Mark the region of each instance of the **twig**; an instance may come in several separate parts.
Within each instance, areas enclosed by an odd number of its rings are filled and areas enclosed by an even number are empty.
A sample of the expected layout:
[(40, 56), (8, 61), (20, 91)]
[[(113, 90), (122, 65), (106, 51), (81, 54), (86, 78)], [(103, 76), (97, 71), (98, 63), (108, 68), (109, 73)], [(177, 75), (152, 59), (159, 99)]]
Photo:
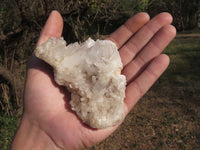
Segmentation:
[(21, 88), (22, 90), (22, 85), (20, 80), (15, 78), (15, 77), (10, 71), (5, 68), (1, 66), (0, 67), (0, 76), (1, 76), (7, 81), (10, 83), (12, 89), (11, 92), (11, 97), (12, 95), (13, 99), (16, 99), (16, 103), (18, 108), (20, 103), (19, 100), (21, 99), (22, 95), (21, 91), (22, 92)]

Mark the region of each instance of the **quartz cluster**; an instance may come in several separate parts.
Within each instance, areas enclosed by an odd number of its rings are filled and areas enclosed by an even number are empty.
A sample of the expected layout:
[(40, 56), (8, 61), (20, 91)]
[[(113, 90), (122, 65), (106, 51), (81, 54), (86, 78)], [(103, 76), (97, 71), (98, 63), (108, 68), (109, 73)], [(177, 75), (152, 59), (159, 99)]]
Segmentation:
[(37, 47), (34, 52), (37, 57), (43, 60), (54, 68), (54, 78), (57, 84), (64, 86), (71, 92), (71, 98), (70, 102), (71, 108), (78, 116), (83, 122), (93, 128), (104, 128), (115, 125), (123, 119), (124, 115), (124, 101), (125, 95), (126, 79), (124, 75), (121, 75), (121, 71), (123, 66), (118, 52), (117, 47), (114, 43), (108, 40), (99, 40), (95, 41), (90, 38), (84, 42), (80, 44), (77, 42), (66, 46), (66, 41), (62, 38), (57, 39), (52, 37), (45, 43)]

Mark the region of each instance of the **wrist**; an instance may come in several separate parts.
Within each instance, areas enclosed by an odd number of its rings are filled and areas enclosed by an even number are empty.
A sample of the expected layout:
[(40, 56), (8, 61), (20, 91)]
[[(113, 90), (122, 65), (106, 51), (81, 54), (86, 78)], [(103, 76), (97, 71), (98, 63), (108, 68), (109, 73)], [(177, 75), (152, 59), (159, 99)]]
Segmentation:
[(28, 117), (28, 116), (23, 115), (22, 119), (16, 134), (13, 141), (12, 145), (11, 150), (42, 150), (46, 149), (51, 150), (59, 150), (59, 149), (55, 144), (51, 138), (52, 137), (49, 137), (47, 133), (43, 131), (37, 123), (29, 120)]

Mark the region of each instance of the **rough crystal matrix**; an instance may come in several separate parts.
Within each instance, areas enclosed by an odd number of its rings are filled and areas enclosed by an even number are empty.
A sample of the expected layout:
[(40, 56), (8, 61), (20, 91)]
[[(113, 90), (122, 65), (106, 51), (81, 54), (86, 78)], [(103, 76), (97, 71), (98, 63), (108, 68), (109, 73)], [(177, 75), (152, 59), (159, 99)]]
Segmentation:
[(121, 75), (122, 63), (116, 46), (113, 42), (106, 40), (99, 40), (95, 41), (90, 38), (82, 44), (76, 43), (78, 42), (66, 46), (66, 43), (63, 38), (58, 39), (54, 38), (50, 38), (47, 42), (37, 47), (35, 51), (35, 55), (49, 64), (54, 68), (54, 77), (57, 84), (66, 86), (71, 93), (71, 99), (70, 101), (71, 109), (76, 112), (76, 113), (82, 121), (88, 125), (93, 128), (105, 128), (109, 126), (112, 126), (118, 123), (123, 119), (124, 111), (123, 107), (124, 103), (123, 101), (125, 96), (126, 79), (124, 75)]

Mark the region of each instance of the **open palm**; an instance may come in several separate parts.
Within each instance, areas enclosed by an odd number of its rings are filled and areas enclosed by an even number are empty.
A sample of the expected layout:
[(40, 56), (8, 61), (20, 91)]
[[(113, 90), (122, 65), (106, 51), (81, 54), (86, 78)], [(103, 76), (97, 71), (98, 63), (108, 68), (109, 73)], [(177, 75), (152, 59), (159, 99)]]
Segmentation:
[[(22, 121), (25, 120), (36, 126), (45, 134), (44, 137), (49, 139), (50, 143), (57, 149), (76, 149), (90, 146), (104, 139), (112, 133), (119, 125), (99, 130), (90, 128), (81, 122), (74, 112), (71, 111), (68, 104), (69, 98), (69, 94), (65, 88), (57, 85), (53, 79), (53, 70), (49, 65), (33, 56), (32, 56), (28, 65), (27, 77), (24, 96), (24, 112)], [(130, 19), (107, 38), (107, 40), (113, 41), (117, 46), (124, 66), (122, 72), (126, 77), (127, 81), (126, 94), (124, 101), (125, 116), (136, 103), (147, 91), (163, 72), (167, 67), (169, 63), (169, 59), (167, 55), (161, 53), (164, 49), (174, 37), (176, 32), (174, 27), (170, 25), (172, 21), (172, 17), (168, 13), (163, 13), (158, 15), (149, 21), (149, 16), (145, 13), (139, 13)], [(51, 36), (59, 38), (61, 36), (63, 27), (63, 19), (57, 11), (53, 11), (40, 35), (37, 45), (44, 43)]]

